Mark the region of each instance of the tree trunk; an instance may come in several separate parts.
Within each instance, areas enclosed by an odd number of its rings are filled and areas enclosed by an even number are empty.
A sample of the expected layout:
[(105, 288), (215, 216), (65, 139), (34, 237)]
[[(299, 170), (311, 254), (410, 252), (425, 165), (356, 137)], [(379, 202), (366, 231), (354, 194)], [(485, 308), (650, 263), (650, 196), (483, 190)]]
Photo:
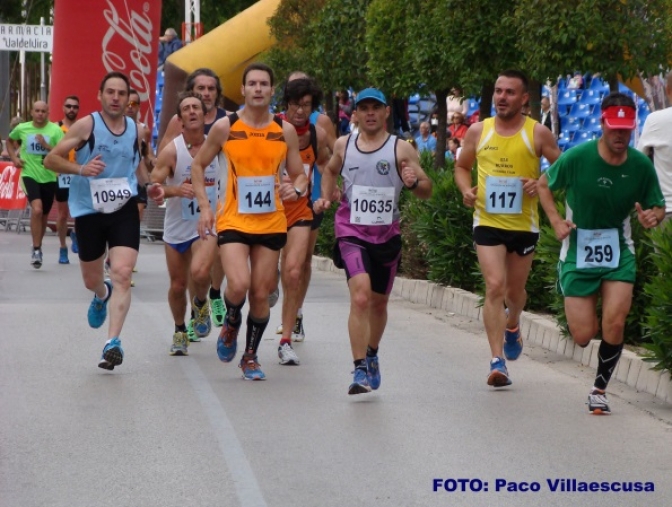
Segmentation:
[(481, 100), (479, 110), (479, 121), (482, 121), (487, 118), (491, 116), (492, 102), (494, 91), (494, 82), (483, 83), (481, 90)]
[(534, 120), (539, 121), (541, 117), (540, 110), (540, 104), (542, 87), (542, 83), (536, 80), (531, 79), (529, 82), (529, 97), (530, 115)]
[(445, 154), (447, 142), (447, 106), (446, 102), (449, 91), (448, 89), (435, 90), (437, 104), (438, 120), (439, 121), (436, 133), (437, 137), (435, 160), (435, 168), (439, 169), (445, 166)]

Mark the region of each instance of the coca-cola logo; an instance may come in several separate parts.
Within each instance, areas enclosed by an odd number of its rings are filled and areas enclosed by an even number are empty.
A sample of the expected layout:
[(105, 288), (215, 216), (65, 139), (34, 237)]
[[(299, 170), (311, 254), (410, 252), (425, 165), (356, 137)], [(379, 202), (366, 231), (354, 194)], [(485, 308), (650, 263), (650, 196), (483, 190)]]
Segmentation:
[[(126, 15), (125, 19), (121, 18), (112, 0), (107, 0), (109, 9), (104, 10), (104, 16), (109, 26), (102, 40), (102, 61), (107, 72), (120, 71), (128, 75), (132, 88), (138, 91), (141, 101), (147, 101), (150, 97), (150, 87), (148, 77), (154, 65), (150, 60), (153, 51), (153, 24), (147, 13), (149, 9), (149, 5), (146, 1), (143, 5), (143, 13), (130, 9), (127, 0), (123, 2)], [(121, 52), (119, 44), (112, 44), (113, 48), (108, 48), (111, 42), (120, 38), (127, 42), (130, 47), (127, 54), (130, 60), (127, 71), (127, 58), (114, 51)]]
[(0, 178), (0, 199), (7, 199), (11, 200), (24, 198), (26, 196), (17, 184), (16, 185), (18, 177), (15, 177), (17, 170), (15, 166), (5, 166), (5, 167)]

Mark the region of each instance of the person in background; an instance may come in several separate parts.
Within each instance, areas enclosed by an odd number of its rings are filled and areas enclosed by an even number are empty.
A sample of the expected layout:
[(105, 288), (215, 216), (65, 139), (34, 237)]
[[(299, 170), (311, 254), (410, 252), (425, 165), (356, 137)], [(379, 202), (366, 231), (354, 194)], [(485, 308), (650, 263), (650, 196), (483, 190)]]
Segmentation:
[(338, 112), (339, 134), (340, 136), (348, 134), (349, 125), (353, 107), (347, 90), (343, 90), (337, 93), (338, 103)]
[(432, 156), (436, 151), (436, 138), (430, 134), (430, 126), (428, 122), (421, 122), (419, 129), (421, 134), (415, 138), (415, 142), (419, 152), (428, 151), (432, 153)]
[(456, 138), (462, 140), (465, 136), (469, 126), (465, 121), (465, 115), (461, 112), (455, 112), (452, 117), (452, 123), (448, 127), (448, 136), (451, 138)]
[(159, 38), (160, 43), (159, 50), (159, 69), (162, 69), (168, 56), (183, 47), (183, 43), (179, 38), (174, 28), (167, 28), (164, 35)]
[(468, 102), (462, 93), (462, 89), (456, 86), (451, 89), (451, 94), (447, 98), (446, 102), (447, 106), (447, 120), (448, 124), (451, 124), (453, 119), (453, 114), (457, 112), (461, 112), (464, 119), (468, 112)]

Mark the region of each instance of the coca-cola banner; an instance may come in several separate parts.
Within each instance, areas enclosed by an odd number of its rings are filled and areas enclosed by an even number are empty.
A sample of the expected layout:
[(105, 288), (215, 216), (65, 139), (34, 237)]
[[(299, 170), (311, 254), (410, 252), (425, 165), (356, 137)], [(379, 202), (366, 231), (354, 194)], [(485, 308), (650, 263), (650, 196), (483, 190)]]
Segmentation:
[(80, 97), (80, 118), (86, 114), (101, 109), (97, 96), (101, 80), (108, 71), (121, 71), (130, 78), (131, 87), (139, 92), (141, 101), (140, 120), (151, 127), (153, 122), (151, 110), (154, 101), (160, 29), (161, 0), (59, 0), (55, 2), (54, 19), (54, 41), (51, 90), (49, 100), (52, 122), (61, 119), (64, 99), (71, 94)]
[(26, 208), (26, 196), (21, 188), (20, 183), (21, 170), (15, 167), (12, 163), (0, 161), (0, 210), (17, 210)]

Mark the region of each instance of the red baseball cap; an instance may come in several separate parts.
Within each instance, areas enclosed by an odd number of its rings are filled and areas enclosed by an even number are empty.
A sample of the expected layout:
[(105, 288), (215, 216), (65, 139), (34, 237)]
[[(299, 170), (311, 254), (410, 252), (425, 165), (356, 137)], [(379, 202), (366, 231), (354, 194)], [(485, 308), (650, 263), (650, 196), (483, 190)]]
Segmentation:
[(606, 108), (602, 111), (601, 116), (608, 128), (615, 129), (627, 129), (631, 130), (636, 128), (636, 112), (635, 108), (628, 106), (618, 106), (614, 105)]

